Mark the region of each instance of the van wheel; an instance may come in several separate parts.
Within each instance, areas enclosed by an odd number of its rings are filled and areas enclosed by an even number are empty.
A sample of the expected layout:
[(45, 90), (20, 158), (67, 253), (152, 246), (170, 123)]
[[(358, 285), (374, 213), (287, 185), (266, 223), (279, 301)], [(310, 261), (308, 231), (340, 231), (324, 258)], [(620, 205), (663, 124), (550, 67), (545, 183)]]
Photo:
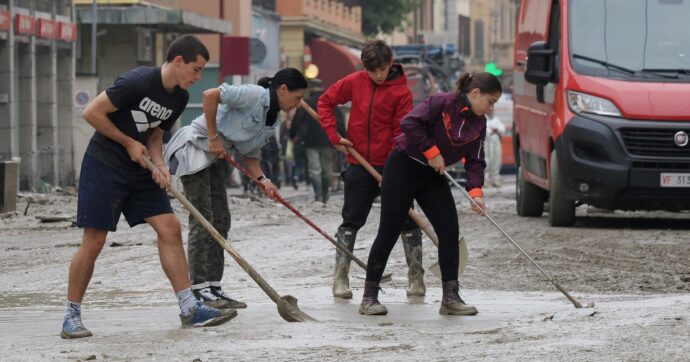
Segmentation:
[(536, 217), (541, 216), (544, 210), (545, 192), (535, 185), (525, 180), (523, 173), (524, 172), (523, 167), (519, 164), (517, 171), (516, 200), (516, 204), (517, 214), (520, 216), (527, 217), (531, 216)]
[(560, 173), (556, 151), (554, 150), (551, 154), (550, 168), (551, 172), (549, 182), (550, 189), (549, 194), (549, 224), (552, 226), (572, 226), (575, 222), (575, 202), (572, 200), (567, 200), (564, 195), (563, 185), (560, 181)]

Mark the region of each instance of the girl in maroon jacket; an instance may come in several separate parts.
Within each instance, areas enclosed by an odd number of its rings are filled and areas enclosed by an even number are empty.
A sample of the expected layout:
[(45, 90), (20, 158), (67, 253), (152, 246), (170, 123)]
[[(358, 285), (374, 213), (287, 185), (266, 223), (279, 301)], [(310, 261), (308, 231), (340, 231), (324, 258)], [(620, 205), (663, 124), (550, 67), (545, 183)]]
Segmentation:
[[(340, 80), (332, 86), (318, 99), (318, 111), (323, 127), (336, 149), (347, 154), (346, 146), (352, 147), (381, 173), (387, 158), (394, 146), (394, 138), (402, 133), (399, 126), (401, 118), (412, 109), (412, 95), (407, 85), (407, 79), (401, 66), (393, 63), (392, 51), (384, 41), (376, 40), (366, 44), (362, 51), (361, 58), (365, 70), (353, 73)], [(353, 252), (357, 232), (365, 223), (373, 202), (380, 192), (379, 183), (349, 154), (346, 159), (349, 165), (343, 175), (345, 184), (342, 214), (343, 220), (336, 234), (337, 242)], [(409, 269), (408, 274), (409, 286), (407, 292), (408, 296), (423, 296), (426, 290), (423, 281), (421, 231), (409, 218), (401, 225), (404, 251)], [(333, 296), (340, 298), (352, 298), (348, 277), (350, 261), (342, 252), (337, 251), (333, 288)], [(351, 102), (350, 115), (346, 135), (341, 136), (336, 132), (335, 106)]]
[(387, 308), (378, 302), (379, 284), (389, 256), (397, 239), (410, 206), (415, 198), (428, 218), (439, 238), (438, 256), (442, 274), (443, 296), (439, 313), (446, 315), (477, 315), (477, 308), (465, 304), (458, 294), (458, 217), (450, 187), (444, 175), (446, 166), (454, 164), (464, 157), (467, 176), (467, 189), (476, 203), (471, 208), (479, 214), (483, 213), (484, 207), (482, 190), (485, 165), (483, 147), (486, 129), (485, 113), (491, 110), (503, 91), (500, 81), (489, 73), (480, 73), (475, 75), (465, 74), (460, 78), (456, 91), (434, 95), (422, 102), (403, 118), (401, 124), (402, 134), (396, 138), (396, 146), (385, 165), (381, 192), (382, 204), (379, 230), (369, 256), (364, 295), (358, 312), (368, 315), (382, 315), (387, 313)]

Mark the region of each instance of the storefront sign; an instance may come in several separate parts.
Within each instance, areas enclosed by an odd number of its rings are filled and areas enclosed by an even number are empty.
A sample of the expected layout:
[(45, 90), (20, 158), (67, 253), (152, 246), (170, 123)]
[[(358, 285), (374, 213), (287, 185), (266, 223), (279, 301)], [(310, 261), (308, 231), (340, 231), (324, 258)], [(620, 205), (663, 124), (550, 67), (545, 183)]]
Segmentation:
[(36, 22), (34, 17), (28, 15), (20, 14), (16, 14), (15, 17), (16, 30), (15, 30), (17, 34), (31, 35), (35, 34), (36, 30)]
[(9, 11), (3, 10), (0, 9), (0, 30), (9, 30), (11, 25), (11, 17)]
[(49, 39), (58, 39), (58, 30), (59, 32), (58, 22), (54, 20), (48, 19), (38, 18), (38, 36), (42, 38)]
[(70, 42), (75, 42), (77, 35), (77, 29), (75, 23), (71, 23), (59, 22), (59, 37), (58, 35), (59, 40)]

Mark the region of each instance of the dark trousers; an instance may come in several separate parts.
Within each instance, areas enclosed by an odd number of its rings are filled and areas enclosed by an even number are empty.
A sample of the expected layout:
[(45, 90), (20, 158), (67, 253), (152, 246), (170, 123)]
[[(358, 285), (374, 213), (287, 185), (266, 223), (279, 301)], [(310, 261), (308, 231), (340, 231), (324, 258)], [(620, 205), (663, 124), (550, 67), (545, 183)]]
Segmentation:
[[(344, 203), (342, 211), (343, 222), (340, 227), (358, 231), (366, 222), (374, 200), (381, 192), (379, 184), (369, 173), (363, 166), (359, 165), (350, 164), (348, 168), (344, 173)], [(398, 232), (411, 230), (419, 227), (411, 220), (407, 217), (398, 229)], [(382, 173), (384, 167), (375, 167), (379, 173)], [(408, 208), (412, 205), (410, 201)]]
[(438, 257), (443, 281), (458, 280), (458, 240), (459, 236), (457, 211), (450, 187), (445, 177), (437, 173), (430, 167), (414, 160), (408, 156), (397, 151), (393, 151), (385, 165), (381, 195), (382, 199), (381, 218), (377, 236), (369, 253), (366, 281), (380, 282), (390, 254), (400, 234), (401, 227), (405, 222), (410, 205), (416, 200), (430, 222), (438, 236), (439, 242)]

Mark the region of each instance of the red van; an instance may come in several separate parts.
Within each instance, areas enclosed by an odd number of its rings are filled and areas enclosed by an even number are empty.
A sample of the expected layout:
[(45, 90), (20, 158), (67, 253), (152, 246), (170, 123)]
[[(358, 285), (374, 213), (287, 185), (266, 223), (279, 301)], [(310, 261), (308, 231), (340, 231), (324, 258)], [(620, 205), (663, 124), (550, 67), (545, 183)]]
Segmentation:
[(575, 224), (575, 209), (580, 203), (611, 210), (690, 210), (690, 0), (522, 0), (517, 25), (514, 64), (514, 132), (513, 145), (517, 171), (517, 213), (522, 216), (540, 216), (548, 199), (549, 223), (554, 226), (569, 226)]

